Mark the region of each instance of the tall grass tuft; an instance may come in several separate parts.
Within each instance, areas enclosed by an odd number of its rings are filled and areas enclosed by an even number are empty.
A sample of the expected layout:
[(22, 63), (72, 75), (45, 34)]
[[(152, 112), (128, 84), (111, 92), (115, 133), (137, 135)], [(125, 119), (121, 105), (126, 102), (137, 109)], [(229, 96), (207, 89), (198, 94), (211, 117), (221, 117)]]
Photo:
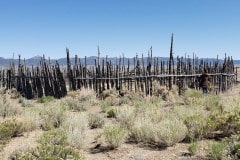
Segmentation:
[(56, 103), (55, 103), (50, 106), (46, 106), (42, 108), (41, 109), (39, 113), (40, 124), (42, 129), (45, 130), (49, 130), (55, 128), (57, 128), (62, 124), (66, 117), (66, 111), (65, 107)]
[(126, 138), (127, 134), (126, 130), (119, 125), (115, 124), (111, 124), (113, 125), (110, 125), (104, 128), (104, 133), (103, 133), (106, 140), (106, 141), (110, 147), (110, 148), (114, 149), (120, 147), (124, 142)]
[(131, 128), (133, 125), (135, 120), (135, 116), (136, 116), (134, 107), (122, 106), (122, 107), (117, 109), (116, 113), (116, 117), (117, 121), (121, 124), (121, 126), (127, 129)]
[(66, 118), (64, 122), (61, 127), (63, 131), (66, 135), (67, 136), (67, 140), (68, 144), (76, 148), (84, 148), (88, 140), (86, 134), (88, 127), (87, 115), (85, 113), (81, 113), (79, 114), (72, 114)]
[(210, 159), (213, 160), (221, 160), (223, 158), (224, 150), (224, 144), (220, 142), (215, 142), (211, 144), (209, 144), (207, 151), (208, 149), (208, 154)]
[(4, 118), (17, 115), (21, 113), (21, 109), (16, 106), (12, 104), (11, 105), (11, 101), (10, 98), (8, 94), (3, 94), (5, 95), (1, 95), (0, 98), (0, 117), (3, 117)]

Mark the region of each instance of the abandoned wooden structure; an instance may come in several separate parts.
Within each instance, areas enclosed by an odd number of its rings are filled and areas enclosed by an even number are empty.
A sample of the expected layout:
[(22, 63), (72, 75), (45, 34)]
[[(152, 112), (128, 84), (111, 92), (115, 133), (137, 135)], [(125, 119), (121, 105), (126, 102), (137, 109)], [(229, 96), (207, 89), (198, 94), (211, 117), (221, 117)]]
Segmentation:
[(11, 63), (9, 69), (0, 69), (0, 86), (8, 89), (15, 88), (24, 96), (29, 99), (45, 96), (53, 96), (57, 98), (64, 97), (67, 93), (67, 87), (70, 90), (76, 90), (84, 88), (93, 89), (99, 95), (105, 90), (111, 89), (122, 90), (128, 90), (136, 92), (142, 92), (148, 95), (158, 94), (160, 87), (164, 87), (167, 89), (171, 90), (174, 85), (178, 86), (178, 91), (181, 95), (185, 88), (192, 88), (199, 89), (199, 78), (205, 68), (207, 69), (211, 78), (211, 84), (212, 88), (216, 93), (224, 91), (232, 87), (237, 80), (237, 69), (235, 69), (232, 58), (225, 55), (224, 63), (221, 63), (217, 56), (217, 59), (213, 61), (199, 59), (194, 53), (192, 57), (173, 57), (173, 35), (171, 39), (170, 55), (168, 60), (162, 60), (158, 57), (152, 57), (152, 48), (150, 48), (147, 58), (136, 56), (134, 59), (133, 64), (123, 56), (115, 59), (114, 61), (110, 60), (107, 56), (104, 58), (100, 57), (100, 52), (98, 48), (98, 55), (95, 61), (94, 65), (88, 65), (86, 56), (84, 62), (81, 62), (76, 55), (74, 64), (71, 64), (69, 50), (66, 48), (67, 60), (66, 69), (61, 69), (58, 63), (52, 64), (43, 57), (37, 66), (32, 66), (30, 67), (20, 63), (20, 55), (18, 65)]

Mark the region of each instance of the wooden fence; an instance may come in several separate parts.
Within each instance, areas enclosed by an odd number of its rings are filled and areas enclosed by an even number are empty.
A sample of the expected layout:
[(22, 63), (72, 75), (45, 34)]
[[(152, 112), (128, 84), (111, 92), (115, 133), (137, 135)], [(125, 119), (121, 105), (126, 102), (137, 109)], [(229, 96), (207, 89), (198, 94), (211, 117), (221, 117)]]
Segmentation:
[(61, 68), (57, 62), (53, 65), (43, 57), (36, 68), (32, 66), (30, 67), (20, 63), (20, 55), (19, 58), (19, 64), (10, 63), (10, 67), (7, 69), (0, 69), (0, 86), (4, 87), (7, 89), (15, 88), (24, 96), (29, 99), (45, 96), (53, 96), (57, 98), (64, 97), (67, 93), (67, 88), (70, 90), (75, 90), (84, 88), (93, 89), (99, 96), (104, 90), (111, 89), (115, 89), (120, 91), (125, 90), (129, 90), (135, 92), (142, 92), (146, 95), (150, 95), (157, 94), (160, 87), (165, 87), (170, 90), (172, 89), (174, 85), (178, 86), (178, 91), (181, 95), (183, 91), (187, 87), (199, 89), (199, 78), (204, 69), (207, 69), (211, 78), (211, 84), (214, 92), (218, 93), (226, 90), (232, 87), (237, 82), (237, 70), (234, 66), (232, 58), (225, 55), (224, 63), (220, 63), (218, 59), (211, 61), (199, 59), (194, 53), (192, 57), (179, 57), (173, 58), (173, 37), (172, 35), (170, 51), (170, 55), (168, 60), (162, 60), (157, 57), (152, 57), (152, 48), (150, 48), (148, 55), (146, 58), (137, 55), (132, 62), (124, 57), (125, 56), (117, 58), (113, 61), (107, 57), (101, 58), (99, 48), (98, 51), (98, 55), (95, 61), (94, 65), (87, 65), (87, 58), (82, 62), (75, 55), (75, 63), (71, 65), (69, 50), (66, 48), (67, 59), (66, 68)]

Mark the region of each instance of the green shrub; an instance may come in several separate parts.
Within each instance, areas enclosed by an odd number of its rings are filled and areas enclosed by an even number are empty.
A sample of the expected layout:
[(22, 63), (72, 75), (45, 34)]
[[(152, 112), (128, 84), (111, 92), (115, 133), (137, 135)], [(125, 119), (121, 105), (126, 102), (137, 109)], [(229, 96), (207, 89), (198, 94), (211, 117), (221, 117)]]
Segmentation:
[(130, 101), (129, 97), (123, 96), (124, 97), (120, 97), (119, 100), (118, 105), (130, 104), (131, 101)]
[(68, 116), (62, 125), (61, 128), (67, 137), (67, 140), (68, 144), (76, 148), (84, 148), (87, 142), (88, 141), (86, 131), (87, 133), (88, 126), (88, 122), (86, 114), (82, 113), (80, 114), (73, 114)]
[(10, 139), (13, 137), (20, 136), (24, 131), (24, 124), (20, 122), (19, 122), (14, 118), (10, 119), (8, 119), (0, 123), (0, 144), (5, 144)]
[(30, 101), (32, 100), (27, 100), (27, 99), (21, 96), (18, 101), (21, 105), (23, 107), (34, 107), (34, 104)]
[(17, 152), (13, 154), (10, 158), (16, 160), (34, 159), (39, 160), (49, 160), (72, 159), (79, 160), (83, 159), (81, 155), (72, 148), (67, 146), (66, 136), (62, 131), (58, 130), (52, 130), (54, 131), (49, 131), (45, 133), (40, 137), (39, 141), (40, 145), (35, 149), (32, 149), (27, 151), (21, 152)]
[(192, 142), (191, 140), (190, 146), (189, 144), (188, 150), (190, 154), (191, 155), (195, 155), (197, 151), (197, 142), (193, 140)]
[(226, 136), (230, 136), (230, 135), (238, 133), (240, 130), (240, 112), (224, 112), (221, 114), (218, 113), (210, 115), (207, 121), (207, 125), (205, 130), (210, 130), (207, 132), (214, 131), (222, 131), (222, 134)]
[(11, 101), (7, 95), (4, 95), (0, 97), (0, 116), (4, 118), (17, 115), (20, 114), (20, 109), (10, 103)]
[(39, 103), (44, 103), (49, 102), (54, 100), (54, 97), (52, 96), (44, 96), (37, 99), (38, 104)]
[(225, 139), (225, 141), (227, 145), (227, 155), (231, 157), (233, 159), (240, 159), (240, 139), (239, 135), (233, 135), (235, 136), (231, 136), (230, 138)]
[(200, 105), (204, 104), (203, 103), (203, 99), (204, 95), (203, 96), (202, 92), (196, 90), (190, 89), (188, 90), (186, 90), (184, 94), (184, 100), (186, 104), (192, 106), (201, 104)]
[(44, 130), (49, 130), (54, 128), (58, 128), (63, 122), (66, 116), (65, 112), (65, 108), (63, 106), (56, 104), (52, 106), (46, 106), (42, 108), (41, 109), (39, 115), (41, 128)]
[(136, 119), (133, 126), (130, 128), (129, 139), (131, 141), (139, 143), (140, 142), (147, 143), (152, 144), (150, 143), (155, 143), (154, 136), (155, 138), (155, 130), (157, 126), (155, 125), (150, 121), (146, 119), (147, 120), (142, 120)]
[(108, 103), (104, 101), (100, 103), (100, 107), (104, 113), (108, 111), (110, 107)]
[(65, 104), (68, 108), (69, 109), (74, 111), (81, 112), (88, 110), (92, 105), (90, 102), (91, 101), (82, 101), (82, 102), (75, 98), (70, 97), (66, 97), (68, 98), (65, 98), (63, 104)]
[(176, 143), (180, 142), (184, 140), (187, 134), (187, 128), (184, 123), (180, 120), (175, 118), (165, 118), (157, 125), (156, 140), (155, 140), (158, 144), (160, 146), (171, 146), (175, 144)]
[(104, 128), (104, 136), (106, 140), (106, 141), (111, 148), (114, 149), (120, 147), (124, 142), (127, 134), (126, 130), (121, 127), (122, 126), (116, 125), (111, 125)]
[(133, 107), (122, 106), (122, 107), (117, 109), (116, 112), (116, 117), (117, 121), (121, 124), (121, 126), (127, 129), (128, 129), (133, 126), (135, 119), (136, 114), (135, 113), (135, 108)]
[(94, 102), (95, 104), (96, 99), (96, 95), (94, 91), (92, 90), (85, 91), (87, 90), (83, 91), (85, 92), (81, 92), (79, 97), (78, 98), (79, 101), (82, 102), (86, 102), (87, 101), (93, 104)]
[(188, 133), (186, 138), (190, 140), (193, 139), (198, 138), (202, 138), (204, 134), (204, 129), (206, 125), (206, 121), (204, 117), (202, 116), (204, 115), (192, 115), (194, 116), (187, 117), (184, 122), (188, 130)]
[(89, 114), (88, 117), (88, 124), (91, 129), (98, 128), (102, 128), (103, 124), (104, 126), (104, 121), (103, 117), (102, 117), (98, 114)]
[(110, 118), (116, 118), (116, 110), (115, 109), (111, 109), (107, 111), (107, 117)]
[(212, 112), (220, 112), (220, 114), (223, 110), (222, 105), (220, 103), (220, 97), (215, 95), (209, 95), (205, 97), (204, 98), (205, 104), (204, 104), (207, 110), (210, 110)]
[(163, 119), (159, 122), (157, 123), (153, 121), (149, 118), (141, 117), (143, 118), (137, 118), (133, 126), (130, 130), (130, 140), (138, 142), (141, 142), (149, 144), (153, 144), (157, 146), (158, 147), (162, 147), (171, 146), (175, 144), (184, 140), (187, 134), (187, 129), (183, 122), (181, 120), (168, 117), (167, 117)]
[(210, 159), (215, 160), (221, 160), (223, 157), (224, 150), (224, 146), (223, 143), (219, 142), (215, 142), (209, 145), (207, 151), (208, 149), (208, 154), (210, 158)]

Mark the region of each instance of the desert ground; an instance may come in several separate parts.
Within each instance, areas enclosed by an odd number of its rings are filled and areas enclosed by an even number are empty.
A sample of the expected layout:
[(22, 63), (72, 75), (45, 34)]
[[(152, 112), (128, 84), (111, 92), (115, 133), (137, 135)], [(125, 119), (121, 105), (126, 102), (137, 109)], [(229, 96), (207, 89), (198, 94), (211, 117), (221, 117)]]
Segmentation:
[(151, 97), (146, 97), (140, 93), (133, 93), (126, 91), (120, 95), (114, 90), (107, 90), (99, 97), (91, 90), (83, 89), (80, 91), (70, 91), (67, 97), (60, 99), (55, 99), (51, 97), (44, 97), (34, 100), (28, 100), (22, 97), (14, 90), (7, 91), (1, 88), (0, 109), (1, 118), (0, 129), (1, 148), (0, 159), (4, 160), (11, 159), (74, 159), (99, 160), (142, 160), (209, 159), (238, 159), (239, 153), (232, 152), (232, 147), (235, 144), (240, 144), (238, 134), (240, 130), (240, 85), (237, 84), (226, 92), (215, 95), (214, 93), (204, 94), (200, 91), (187, 89), (182, 96), (178, 96), (176, 87), (170, 92), (163, 87), (159, 87), (159, 94)]

